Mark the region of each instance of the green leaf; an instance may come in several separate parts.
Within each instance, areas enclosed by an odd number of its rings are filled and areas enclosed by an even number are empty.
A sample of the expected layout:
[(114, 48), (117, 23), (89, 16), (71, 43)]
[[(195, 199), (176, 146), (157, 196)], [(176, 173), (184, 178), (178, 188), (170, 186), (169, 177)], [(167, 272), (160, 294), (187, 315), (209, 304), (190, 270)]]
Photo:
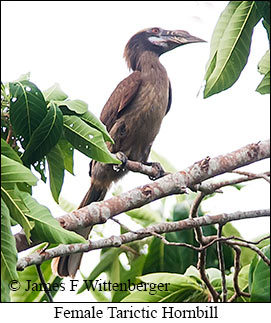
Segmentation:
[(47, 155), (47, 160), (49, 168), (50, 187), (52, 195), (57, 204), (58, 202), (59, 196), (61, 191), (64, 179), (64, 161), (61, 149), (58, 145), (55, 145)]
[(33, 228), (34, 224), (30, 222), (26, 215), (29, 211), (25, 204), (22, 196), (16, 185), (12, 183), (13, 184), (6, 184), (5, 187), (1, 187), (1, 195), (9, 210), (11, 218), (21, 225), (26, 235), (27, 240), (30, 242), (30, 232)]
[(150, 207), (146, 206), (141, 208), (130, 210), (132, 211), (130, 211), (124, 213), (126, 214), (130, 217), (137, 223), (141, 224), (143, 227), (147, 227), (148, 225), (161, 222), (162, 220), (160, 213), (157, 211), (152, 210)]
[(2, 282), (1, 280), (1, 303), (6, 302), (10, 302), (10, 288), (9, 288), (10, 286), (8, 282), (3, 280)]
[(45, 100), (46, 101), (48, 102), (52, 100), (57, 101), (63, 101), (67, 99), (68, 97), (68, 95), (62, 91), (59, 84), (57, 83), (54, 84), (54, 85), (47, 89), (48, 90), (43, 91), (43, 93)]
[(73, 146), (66, 140), (67, 139), (61, 138), (58, 143), (58, 145), (61, 150), (64, 161), (64, 165), (65, 169), (73, 175), (74, 175), (73, 167), (74, 167), (73, 157), (74, 153), (74, 149)]
[(270, 1), (255, 1), (255, 4), (257, 9), (262, 17), (270, 24)]
[(45, 184), (47, 180), (46, 174), (45, 176), (46, 172), (45, 163), (45, 158), (43, 158), (39, 161), (35, 162), (33, 166), (36, 171), (41, 175), (41, 179)]
[(22, 157), (22, 159), (26, 165), (32, 164), (36, 161), (40, 160), (55, 146), (59, 139), (62, 133), (63, 127), (63, 116), (60, 110), (55, 104), (51, 102), (48, 111), (46, 115), (40, 124), (33, 133)]
[[(96, 267), (95, 267), (87, 278), (83, 278), (88, 281), (95, 280), (100, 274), (104, 272), (111, 266), (113, 261), (114, 261), (115, 257), (119, 255), (119, 254), (124, 251), (118, 248), (111, 248), (107, 250), (101, 255), (101, 256), (100, 260)], [(79, 289), (77, 293), (79, 294), (86, 290), (86, 284), (84, 283)]]
[(30, 79), (30, 72), (29, 72), (25, 74), (21, 74), (20, 77), (14, 82), (29, 81)]
[(9, 83), (10, 97), (10, 120), (13, 128), (20, 140), (23, 147), (26, 147), (29, 141), (31, 136), (35, 130), (39, 125), (45, 117), (47, 112), (46, 103), (42, 94), (35, 84), (25, 80), (26, 81), (22, 81), (13, 83)]
[[(164, 272), (162, 273), (156, 273), (143, 276), (139, 277), (142, 282), (148, 284), (147, 291), (138, 290), (133, 292), (122, 300), (122, 302), (181, 302), (185, 301), (189, 298), (197, 291), (202, 297), (197, 297), (202, 301), (206, 301), (208, 295), (196, 281), (192, 278), (177, 274), (172, 274)], [(156, 289), (150, 290), (150, 284), (160, 284), (161, 287)], [(162, 284), (164, 284), (162, 289)]]
[(28, 218), (35, 222), (35, 228), (31, 231), (31, 235), (38, 241), (54, 243), (61, 244), (82, 243), (86, 243), (86, 240), (81, 236), (73, 232), (66, 230), (60, 226), (59, 222), (54, 218), (52, 216), (48, 208), (44, 206), (39, 204), (35, 199), (31, 197), (28, 193), (22, 192), (23, 199), (26, 205), (30, 211)]
[(22, 164), (22, 162), (20, 158), (17, 153), (16, 153), (14, 149), (12, 149), (10, 145), (3, 139), (1, 137), (1, 154), (2, 154), (11, 159)]
[(270, 50), (268, 50), (262, 58), (258, 64), (258, 69), (259, 73), (264, 75), (268, 73), (269, 71), (270, 73)]
[(255, 7), (255, 1), (231, 1), (222, 13), (216, 26), (212, 36), (210, 52), (210, 57), (207, 65), (205, 77), (206, 83), (204, 93), (204, 98), (206, 98), (229, 88), (236, 82), (246, 64), (250, 50), (251, 40), (254, 26), (258, 23), (260, 16)]
[(91, 111), (86, 111), (82, 116), (81, 114), (80, 119), (84, 121), (91, 126), (98, 130), (103, 134), (105, 141), (108, 141), (114, 144), (114, 142), (112, 138), (110, 136), (105, 126)]
[[(270, 302), (270, 266), (267, 265), (262, 259), (258, 259), (258, 261), (253, 272), (253, 279), (251, 287), (251, 297), (250, 301), (253, 302)], [(263, 248), (262, 250), (266, 257), (270, 258), (270, 245), (268, 246)]]
[(263, 25), (263, 26), (266, 30), (269, 42), (270, 40), (270, 23), (269, 23), (265, 20), (264, 19), (262, 23)]
[(29, 184), (30, 185), (36, 185), (37, 183), (37, 179), (31, 172), (31, 171), (20, 163), (1, 154), (1, 176), (2, 174), (1, 183), (3, 187), (6, 184), (24, 182)]
[(260, 93), (261, 94), (270, 94), (270, 72), (268, 72), (264, 77), (256, 89), (256, 91)]
[(88, 109), (88, 104), (81, 100), (68, 100), (64, 101), (55, 101), (53, 102), (59, 106), (66, 106), (69, 110), (77, 113), (78, 114), (84, 114)]
[(97, 130), (89, 126), (77, 116), (70, 116), (64, 115), (65, 136), (70, 143), (78, 150), (87, 156), (95, 160), (103, 162), (108, 163), (120, 164), (121, 162), (112, 155), (109, 151), (104, 141), (102, 134)]
[(74, 204), (67, 200), (61, 195), (59, 198), (59, 205), (62, 210), (67, 213), (73, 212), (73, 211), (77, 209), (77, 205)]
[(159, 162), (162, 166), (165, 171), (174, 173), (178, 171), (164, 156), (162, 156), (153, 150), (151, 150), (151, 159), (156, 162)]
[(12, 234), (10, 227), (11, 226), (10, 221), (9, 210), (5, 203), (1, 197), (1, 282), (5, 281), (9, 282), (12, 280), (18, 279), (18, 275), (16, 270), (17, 256), (16, 244), (14, 236)]
[[(120, 267), (120, 282), (123, 283), (128, 283), (128, 282), (132, 283), (136, 283), (138, 282), (138, 278), (137, 277), (142, 275), (142, 272), (146, 256), (143, 254), (141, 255), (136, 257), (136, 258), (129, 262), (130, 268), (129, 270), (125, 269), (121, 264)], [(121, 290), (121, 287), (120, 290), (116, 291), (115, 292), (112, 299), (112, 302), (119, 302), (128, 295), (131, 293), (129, 291)]]
[[(19, 277), (20, 289), (11, 293), (11, 302), (36, 302), (49, 301), (43, 290), (40, 286), (41, 283), (35, 266), (29, 266), (22, 271), (18, 273)], [(53, 275), (51, 268), (51, 261), (46, 261), (41, 264), (41, 270), (43, 274), (45, 280), (47, 284), (51, 289), (52, 297), (59, 288), (64, 288), (63, 284), (61, 284), (62, 279)]]

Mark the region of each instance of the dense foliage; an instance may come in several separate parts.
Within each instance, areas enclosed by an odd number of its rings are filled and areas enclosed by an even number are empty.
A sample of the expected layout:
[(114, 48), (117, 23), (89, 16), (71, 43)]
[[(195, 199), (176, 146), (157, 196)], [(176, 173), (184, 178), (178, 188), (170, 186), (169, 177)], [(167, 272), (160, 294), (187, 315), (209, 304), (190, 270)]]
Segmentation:
[[(38, 237), (39, 241), (53, 244), (68, 244), (86, 241), (81, 236), (63, 229), (50, 213), (47, 207), (41, 205), (31, 196), (32, 188), (38, 180), (31, 170), (37, 171), (45, 183), (48, 177), (53, 198), (58, 203), (66, 170), (73, 174), (73, 154), (75, 149), (95, 160), (115, 164), (120, 162), (107, 150), (106, 142), (113, 142), (103, 124), (89, 111), (86, 103), (80, 100), (70, 100), (57, 83), (43, 92), (31, 80), (27, 73), (14, 81), (1, 85), (1, 244), (1, 291), (2, 301), (47, 301), (44, 291), (31, 291), (25, 292), (23, 288), (11, 294), (8, 287), (10, 281), (17, 280), (24, 286), (28, 280), (39, 283), (35, 267), (29, 267), (22, 272), (16, 272), (17, 253), (15, 241), (11, 231), (11, 226), (20, 225), (29, 241), (34, 237)], [(121, 248), (103, 249), (98, 264), (85, 279), (94, 281), (100, 274), (105, 273), (108, 281), (136, 284), (142, 282), (156, 284), (170, 282), (170, 290), (158, 292), (153, 295), (146, 291), (137, 291), (131, 292), (119, 290), (111, 291), (110, 296), (96, 289), (91, 291), (97, 301), (194, 302), (210, 301), (210, 294), (197, 269), (198, 252), (186, 247), (167, 245), (160, 239), (153, 237), (129, 244), (127, 249)], [(204, 97), (206, 98), (229, 88), (236, 82), (248, 60), (254, 26), (260, 22), (266, 30), (270, 40), (270, 1), (231, 1), (222, 13), (213, 33), (210, 49), (210, 57), (206, 68)], [(262, 259), (252, 251), (241, 247), (241, 269), (239, 275), (239, 287), (242, 292), (249, 293), (251, 297), (239, 296), (234, 300), (238, 302), (265, 302), (270, 300), (270, 269)], [(149, 206), (128, 212), (127, 217), (144, 227), (164, 221), (177, 221), (187, 218), (195, 193), (188, 196), (176, 197), (176, 204), (169, 217), (165, 214), (162, 200), (160, 211), (153, 211)], [(206, 273), (214, 289), (221, 294), (222, 284), (217, 255), (217, 246), (214, 244), (207, 249)], [(233, 274), (234, 256), (233, 249), (227, 245), (223, 245), (227, 289), (229, 300), (234, 294)], [(258, 64), (258, 71), (264, 76), (256, 91), (262, 94), (270, 93), (270, 54), (268, 50)], [(182, 242), (195, 246), (199, 246), (192, 230), (164, 234), (168, 242)], [(41, 267), (46, 282), (61, 286), (61, 278), (52, 275), (50, 262), (44, 262)], [(241, 237), (233, 225), (229, 223), (223, 227), (222, 235)], [(258, 246), (270, 260), (269, 240), (260, 242)], [(216, 227), (212, 225), (203, 228), (204, 236), (217, 235)], [(82, 285), (78, 292), (83, 292), (87, 285)], [(166, 169), (170, 170), (168, 165), (160, 158)], [(52, 295), (56, 294), (57, 290), (51, 291)], [(199, 216), (203, 215), (199, 209)]]

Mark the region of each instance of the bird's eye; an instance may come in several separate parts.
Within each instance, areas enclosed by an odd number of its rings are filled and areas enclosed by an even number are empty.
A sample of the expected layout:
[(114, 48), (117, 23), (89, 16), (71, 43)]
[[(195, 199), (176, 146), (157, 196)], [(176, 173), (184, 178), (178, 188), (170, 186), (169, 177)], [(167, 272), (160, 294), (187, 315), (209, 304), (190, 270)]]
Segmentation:
[(152, 32), (156, 34), (160, 32), (159, 28), (154, 28), (153, 27)]

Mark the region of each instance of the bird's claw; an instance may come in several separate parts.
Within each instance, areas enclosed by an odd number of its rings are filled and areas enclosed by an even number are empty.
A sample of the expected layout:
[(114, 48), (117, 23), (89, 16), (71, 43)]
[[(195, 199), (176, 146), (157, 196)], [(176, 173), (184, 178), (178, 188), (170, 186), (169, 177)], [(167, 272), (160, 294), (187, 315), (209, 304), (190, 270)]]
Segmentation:
[(117, 152), (116, 154), (117, 160), (118, 158), (121, 162), (121, 164), (119, 165), (113, 165), (113, 169), (117, 172), (122, 171), (120, 170), (124, 171), (125, 169), (126, 164), (128, 160), (128, 157), (122, 152)]
[(166, 174), (163, 168), (160, 163), (156, 162), (146, 162), (145, 165), (150, 166), (154, 168), (156, 173), (155, 174), (154, 176), (150, 175), (149, 176), (150, 180), (156, 180), (162, 177)]

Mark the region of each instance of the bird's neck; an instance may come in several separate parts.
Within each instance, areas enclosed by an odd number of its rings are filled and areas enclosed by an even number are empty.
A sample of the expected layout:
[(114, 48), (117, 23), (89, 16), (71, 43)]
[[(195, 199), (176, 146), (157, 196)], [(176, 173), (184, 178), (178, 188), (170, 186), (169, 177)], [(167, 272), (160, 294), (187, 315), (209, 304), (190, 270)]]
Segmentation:
[(136, 66), (136, 70), (147, 73), (151, 71), (164, 72), (165, 72), (165, 69), (161, 63), (160, 63), (158, 55), (150, 51), (144, 51), (138, 56)]

